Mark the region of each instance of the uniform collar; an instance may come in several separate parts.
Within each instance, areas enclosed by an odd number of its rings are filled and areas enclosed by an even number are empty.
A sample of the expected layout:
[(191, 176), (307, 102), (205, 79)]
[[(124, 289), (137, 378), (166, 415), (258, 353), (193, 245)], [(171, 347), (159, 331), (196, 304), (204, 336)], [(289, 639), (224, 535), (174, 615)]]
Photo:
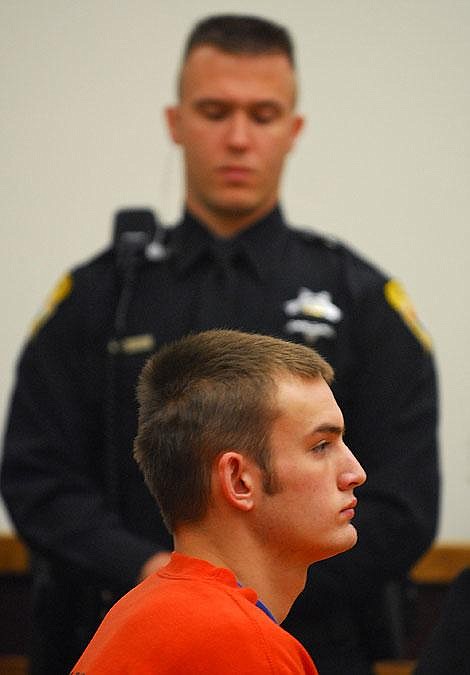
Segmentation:
[[(284, 253), (288, 237), (288, 228), (285, 222), (281, 208), (277, 206), (269, 214), (229, 240), (239, 255), (243, 256), (260, 280), (265, 280), (272, 269), (277, 267)], [(187, 210), (180, 224), (174, 228), (170, 235), (170, 244), (173, 259), (177, 268), (178, 274), (185, 276), (202, 258), (206, 256), (212, 247), (217, 245), (218, 238), (213, 235), (202, 222), (197, 219)]]

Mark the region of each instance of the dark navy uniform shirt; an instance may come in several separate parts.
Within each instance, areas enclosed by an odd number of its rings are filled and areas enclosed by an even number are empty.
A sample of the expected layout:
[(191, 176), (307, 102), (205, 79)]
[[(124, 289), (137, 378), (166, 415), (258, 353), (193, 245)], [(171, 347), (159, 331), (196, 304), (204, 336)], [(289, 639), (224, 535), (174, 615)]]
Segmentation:
[[(140, 268), (127, 315), (126, 333), (120, 337), (118, 353), (110, 359), (108, 350), (120, 286), (112, 249), (74, 270), (61, 286), (21, 357), (6, 437), (2, 479), (5, 498), (20, 534), (34, 548), (79, 570), (88, 578), (120, 592), (132, 586), (144, 561), (158, 549), (172, 545), (131, 454), (136, 427), (135, 379), (150, 353), (161, 345), (192, 331), (220, 326), (265, 333), (314, 346), (333, 365), (336, 375), (333, 390), (346, 419), (346, 441), (368, 473), (368, 482), (358, 490), (359, 504), (355, 521), (360, 539), (352, 551), (314, 566), (311, 582), (296, 605), (290, 627), (309, 647), (310, 623), (331, 608), (362, 602), (388, 579), (402, 575), (429, 545), (435, 532), (438, 498), (436, 431), (436, 382), (429, 341), (400, 286), (342, 244), (311, 232), (289, 228), (278, 209), (228, 242), (216, 239), (189, 214), (168, 235), (166, 260), (145, 262)], [(346, 638), (339, 629), (338, 642)]]

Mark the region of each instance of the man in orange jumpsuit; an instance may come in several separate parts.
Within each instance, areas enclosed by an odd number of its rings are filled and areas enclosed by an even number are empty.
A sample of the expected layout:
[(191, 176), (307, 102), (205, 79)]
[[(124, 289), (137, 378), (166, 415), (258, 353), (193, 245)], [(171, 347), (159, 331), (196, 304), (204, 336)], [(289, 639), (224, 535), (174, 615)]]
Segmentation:
[(354, 489), (365, 481), (365, 472), (343, 440), (344, 419), (329, 386), (334, 372), (324, 359), (308, 347), (266, 336), (225, 330), (213, 330), (189, 336), (162, 348), (146, 365), (139, 381), (139, 428), (133, 453), (174, 537), (175, 549), (169, 563), (129, 592), (110, 611), (72, 672), (93, 675), (134, 672), (164, 675), (230, 673), (245, 675), (318, 673), (309, 655), (297, 640), (279, 626), (305, 584), (309, 564), (352, 548), (358, 536), (351, 522), (355, 512)]

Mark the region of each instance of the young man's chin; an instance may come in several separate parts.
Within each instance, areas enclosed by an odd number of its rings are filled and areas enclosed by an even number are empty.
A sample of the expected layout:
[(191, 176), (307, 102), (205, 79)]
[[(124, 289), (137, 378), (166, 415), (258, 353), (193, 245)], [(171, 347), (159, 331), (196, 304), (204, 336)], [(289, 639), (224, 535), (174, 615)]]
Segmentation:
[(326, 552), (322, 559), (324, 559), (338, 555), (347, 551), (351, 549), (356, 545), (358, 538), (356, 529), (351, 524), (351, 530), (348, 535), (341, 539), (341, 541), (336, 542), (336, 546), (332, 547), (330, 551)]

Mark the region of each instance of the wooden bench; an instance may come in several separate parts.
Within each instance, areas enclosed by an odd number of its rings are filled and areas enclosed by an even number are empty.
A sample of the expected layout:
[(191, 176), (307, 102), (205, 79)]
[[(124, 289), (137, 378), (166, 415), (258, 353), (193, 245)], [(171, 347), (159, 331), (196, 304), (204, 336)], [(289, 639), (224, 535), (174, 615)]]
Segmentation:
[[(466, 542), (437, 543), (417, 562), (410, 574), (410, 579), (417, 585), (420, 596), (417, 609), (418, 613), (417, 622), (417, 635), (411, 651), (418, 652), (436, 620), (448, 586), (463, 569), (470, 566), (470, 542)], [(382, 661), (375, 664), (375, 675), (411, 675), (416, 663), (415, 658), (406, 660)]]

